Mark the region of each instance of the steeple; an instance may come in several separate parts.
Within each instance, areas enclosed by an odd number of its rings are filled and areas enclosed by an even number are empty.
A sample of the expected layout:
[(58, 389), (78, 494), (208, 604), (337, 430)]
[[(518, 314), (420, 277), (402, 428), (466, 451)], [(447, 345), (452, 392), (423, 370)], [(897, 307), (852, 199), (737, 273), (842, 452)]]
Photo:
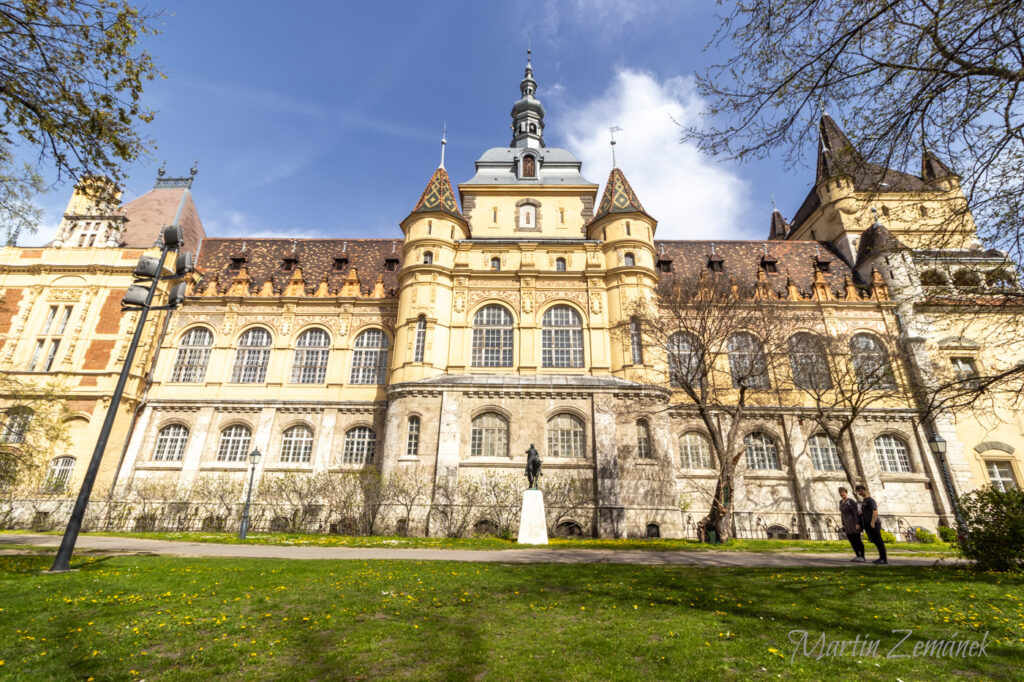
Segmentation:
[(930, 184), (938, 180), (944, 179), (956, 175), (946, 164), (942, 162), (934, 152), (927, 148), (923, 151), (922, 158), (922, 171), (921, 176), (924, 181)]
[(419, 200), (410, 213), (440, 212), (464, 220), (460, 210), (446, 170), (441, 166), (434, 173)]
[(777, 208), (772, 211), (770, 225), (769, 240), (780, 240), (785, 239), (790, 230), (790, 226), (781, 213)]
[(591, 222), (596, 221), (610, 214), (633, 213), (639, 213), (649, 216), (639, 201), (621, 170), (616, 167), (611, 171), (598, 209)]
[(513, 137), (511, 147), (519, 147), (544, 148), (543, 133), (545, 110), (540, 101), (535, 98), (537, 84), (533, 77), (531, 58), (532, 50), (528, 49), (524, 76), (520, 83), (521, 97), (513, 106), (511, 113), (512, 120)]
[(819, 146), (817, 163), (816, 182), (841, 174), (852, 174), (856, 167), (864, 164), (864, 159), (852, 143), (828, 114), (823, 112), (819, 124)]

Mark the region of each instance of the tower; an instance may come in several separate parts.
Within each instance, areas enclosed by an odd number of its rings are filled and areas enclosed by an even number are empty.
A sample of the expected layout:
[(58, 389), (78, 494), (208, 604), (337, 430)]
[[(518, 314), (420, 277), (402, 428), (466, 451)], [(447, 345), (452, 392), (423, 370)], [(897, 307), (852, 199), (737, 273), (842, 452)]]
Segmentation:
[(533, 72), (530, 58), (531, 50), (527, 50), (528, 57), (524, 75), (520, 84), (521, 98), (515, 102), (511, 111), (513, 136), (511, 147), (541, 148), (545, 147), (543, 136), (545, 109), (539, 100), (535, 98), (537, 84), (533, 77)]

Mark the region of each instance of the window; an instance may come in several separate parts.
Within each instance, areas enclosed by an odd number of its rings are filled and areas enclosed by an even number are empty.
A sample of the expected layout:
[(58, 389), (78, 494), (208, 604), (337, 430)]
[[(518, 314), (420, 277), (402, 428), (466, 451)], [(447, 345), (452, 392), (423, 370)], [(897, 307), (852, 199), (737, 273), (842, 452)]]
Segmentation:
[(33, 414), (31, 409), (23, 407), (14, 407), (7, 412), (2, 434), (0, 434), (0, 443), (10, 445), (16, 445), (24, 442)]
[(960, 287), (976, 288), (981, 286), (981, 277), (977, 272), (964, 268), (960, 268), (953, 273), (952, 278), (953, 284)]
[(262, 383), (265, 379), (266, 371), (270, 353), (271, 336), (268, 330), (257, 327), (247, 331), (240, 337), (231, 379), (231, 383)]
[(753, 432), (744, 437), (745, 452), (747, 467), (756, 470), (779, 470), (780, 468), (775, 442), (770, 436), (761, 432)]
[(348, 263), (347, 257), (339, 257), (333, 259), (333, 269), (336, 271), (343, 271), (347, 267)]
[(251, 435), (250, 429), (246, 425), (237, 424), (225, 428), (221, 433), (216, 460), (220, 462), (243, 462), (247, 460)]
[(60, 343), (60, 339), (52, 341), (42, 370), (47, 372), (51, 370)]
[(583, 420), (573, 414), (559, 414), (548, 421), (548, 457), (583, 457), (585, 453), (584, 446), (585, 441), (584, 424)]
[(192, 383), (199, 383), (203, 381), (211, 350), (213, 339), (211, 331), (203, 327), (195, 327), (187, 332), (181, 339), (172, 372), (171, 382)]
[[(536, 177), (536, 159), (531, 155), (527, 155), (523, 157), (522, 163), (523, 177), (526, 178), (531, 178)], [(531, 132), (535, 132), (534, 128), (531, 124)]]
[(629, 221), (626, 221), (624, 226), (625, 228), (625, 232), (626, 236), (631, 236), (631, 226)]
[[(79, 236), (77, 244), (78, 247), (92, 247), (97, 246), (97, 240), (103, 227), (103, 222), (89, 222), (84, 224), (78, 232)], [(102, 243), (98, 245), (102, 246)]]
[(414, 457), (418, 455), (418, 451), (420, 428), (420, 418), (417, 416), (411, 416), (408, 418), (407, 441), (406, 456)]
[(927, 217), (928, 215), (928, 209), (929, 208), (924, 205), (920, 205), (919, 208), (920, 213), (921, 217)]
[(297, 425), (291, 427), (284, 432), (281, 449), (280, 459), (281, 463), (310, 463), (313, 441), (313, 431), (305, 425)]
[(566, 271), (566, 262), (565, 258), (557, 258), (555, 262), (555, 271), (562, 272)]
[(876, 450), (882, 471), (891, 472), (913, 472), (907, 446), (901, 439), (891, 435), (882, 435), (875, 439)]
[(181, 424), (172, 424), (160, 429), (156, 442), (153, 457), (154, 461), (182, 461), (189, 434), (189, 429)]
[(727, 345), (732, 383), (733, 388), (769, 389), (770, 385), (762, 344), (754, 335), (746, 332), (740, 332), (729, 337)]
[(801, 332), (791, 336), (788, 341), (791, 369), (794, 385), (800, 389), (821, 391), (831, 389), (833, 385), (822, 340), (816, 334)]
[(505, 418), (495, 412), (488, 412), (477, 416), (472, 420), (471, 439), (471, 447), (470, 452), (471, 456), (496, 457), (508, 457), (508, 423)]
[(945, 275), (941, 271), (934, 269), (929, 269), (922, 272), (920, 276), (920, 281), (923, 286), (944, 286), (948, 284), (948, 281)]
[(624, 265), (629, 267), (635, 266), (635, 257), (633, 253), (629, 252), (624, 254)]
[(838, 455), (837, 447), (835, 443), (827, 434), (822, 433), (812, 436), (809, 440), (808, 445), (814, 469), (821, 471), (843, 471), (843, 467)]
[(519, 207), (519, 228), (534, 228), (536, 225), (536, 207), (531, 204), (525, 204)]
[(670, 336), (668, 342), (668, 356), (670, 376), (670, 385), (676, 388), (685, 387), (696, 388), (703, 383), (704, 373), (697, 340), (688, 333), (677, 332)]
[(513, 367), (513, 318), (505, 308), (495, 303), (484, 307), (474, 315), (473, 326), (471, 364), (475, 367)]
[(713, 272), (724, 272), (724, 261), (720, 258), (712, 256), (708, 262), (708, 269)]
[(73, 306), (50, 306), (42, 328), (40, 332), (27, 371), (36, 371), (42, 359), (42, 366), (39, 370), (47, 372), (51, 370), (59, 349), (61, 341), (61, 337), (65, 331), (72, 312)]
[(283, 258), (281, 268), (285, 272), (292, 272), (296, 267), (299, 261), (295, 258)]
[(646, 421), (640, 420), (636, 422), (637, 432), (637, 456), (642, 459), (649, 459), (653, 457), (651, 446), (649, 427)]
[(372, 463), (374, 459), (376, 442), (376, 433), (371, 429), (364, 426), (358, 426), (351, 429), (346, 433), (343, 452), (343, 463), (360, 465)]
[(325, 382), (329, 353), (330, 337), (324, 329), (314, 328), (302, 333), (298, 338), (295, 351), (291, 376), (291, 383), (310, 384), (321, 384)]
[(356, 339), (353, 357), (350, 384), (384, 384), (386, 376), (389, 341), (382, 329), (370, 329), (361, 333)]
[(1017, 488), (1017, 484), (1013, 474), (1010, 462), (1006, 461), (986, 461), (986, 468), (993, 488), (1004, 492), (1009, 490), (1013, 490)]
[(546, 368), (574, 368), (583, 367), (583, 344), (582, 319), (574, 309), (565, 305), (558, 305), (547, 310), (542, 318), (542, 366)]
[(560, 224), (564, 224), (565, 220), (565, 209), (563, 208), (559, 208), (559, 214)]
[(642, 334), (640, 321), (634, 317), (630, 323), (630, 333), (631, 355), (632, 364), (637, 365), (643, 365), (643, 355)]
[(712, 468), (710, 447), (707, 438), (699, 432), (692, 431), (683, 434), (679, 440), (680, 466), (685, 469), (708, 469)]
[(51, 461), (43, 487), (46, 492), (56, 493), (64, 491), (67, 487), (72, 472), (76, 461), (75, 457), (66, 456), (56, 458)]
[(764, 255), (761, 260), (761, 266), (765, 273), (777, 273), (777, 261), (772, 257), (768, 255)]
[(425, 251), (423, 254), (423, 264), (433, 264), (433, 253), (430, 251)]
[(414, 356), (413, 361), (419, 363), (424, 361), (425, 340), (426, 332), (426, 320), (424, 316), (419, 316), (417, 320), (414, 345)]
[(974, 359), (970, 357), (952, 357), (951, 362), (956, 379), (970, 386), (978, 386), (978, 373)]
[(491, 270), (497, 271), (501, 271), (501, 259), (498, 257), (492, 257), (490, 261), (490, 266)]
[(236, 271), (240, 270), (244, 265), (245, 267), (246, 259), (243, 257), (232, 257), (229, 269)]
[(895, 390), (895, 382), (888, 359), (886, 351), (879, 340), (873, 336), (861, 333), (854, 336), (850, 342), (851, 359), (857, 378), (860, 390)]

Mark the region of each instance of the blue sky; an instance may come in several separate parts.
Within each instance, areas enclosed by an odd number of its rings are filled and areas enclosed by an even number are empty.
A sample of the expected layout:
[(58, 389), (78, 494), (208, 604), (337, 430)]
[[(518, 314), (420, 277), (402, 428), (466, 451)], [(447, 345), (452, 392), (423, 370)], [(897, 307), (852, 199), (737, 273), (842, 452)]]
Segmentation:
[[(148, 84), (145, 98), (158, 114), (146, 132), (159, 146), (152, 156), (131, 166), (125, 201), (147, 191), (164, 159), (170, 175), (185, 173), (196, 157), (200, 170), (192, 190), (209, 236), (393, 237), (438, 163), (441, 125), (448, 121), (447, 167), (454, 183), (473, 176), (473, 161), (488, 147), (509, 145), (509, 113), (523, 72), (527, 35), (531, 36), (538, 95), (547, 108), (546, 144), (570, 148), (584, 162), (583, 175), (602, 186), (610, 168), (607, 127), (619, 125), (618, 160), (644, 205), (659, 221), (659, 238), (763, 238), (767, 235), (772, 192), (787, 217), (796, 211), (814, 176), (810, 168), (787, 173), (780, 160), (739, 166), (704, 158), (679, 142), (676, 121), (695, 121), (703, 105), (691, 89), (691, 74), (716, 55), (701, 52), (716, 24), (712, 3), (693, 0), (634, 2), (564, 0), (557, 2), (264, 2), (181, 1), (169, 6), (162, 34), (147, 42), (168, 78)], [(49, 240), (71, 191), (64, 185), (42, 199), (47, 215), (38, 235), (23, 240), (24, 244)]]

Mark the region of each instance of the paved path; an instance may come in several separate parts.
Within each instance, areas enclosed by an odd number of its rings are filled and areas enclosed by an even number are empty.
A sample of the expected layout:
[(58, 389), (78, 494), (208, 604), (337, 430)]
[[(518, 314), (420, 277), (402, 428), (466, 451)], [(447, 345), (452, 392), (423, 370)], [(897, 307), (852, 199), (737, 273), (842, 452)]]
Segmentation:
[[(430, 560), (513, 563), (604, 563), (650, 565), (663, 565), (796, 567), (855, 566), (846, 553), (825, 554), (798, 552), (762, 553), (726, 551), (667, 551), (580, 549), (531, 549), (485, 550), (326, 547), (322, 546), (288, 546), (199, 543), (112, 536), (83, 535), (78, 538), (77, 549), (110, 554), (144, 554), (199, 557), (346, 560)], [(4, 549), (4, 545), (29, 545), (55, 550), (61, 540), (58, 535), (0, 534), (0, 555), (26, 553), (24, 548)], [(937, 559), (890, 555), (890, 566), (925, 566), (935, 564)]]

